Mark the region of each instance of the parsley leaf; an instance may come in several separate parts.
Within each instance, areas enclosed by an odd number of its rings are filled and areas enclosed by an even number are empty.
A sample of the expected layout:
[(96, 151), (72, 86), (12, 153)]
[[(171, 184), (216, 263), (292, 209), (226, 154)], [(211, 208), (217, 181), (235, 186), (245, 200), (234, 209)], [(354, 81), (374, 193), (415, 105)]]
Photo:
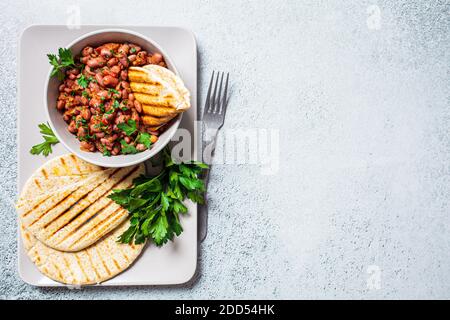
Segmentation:
[(163, 169), (157, 176), (150, 177), (142, 176), (134, 180), (131, 189), (113, 190), (113, 193), (108, 197), (129, 211), (131, 225), (117, 240), (122, 243), (143, 243), (147, 238), (159, 246), (173, 240), (175, 236), (179, 236), (183, 231), (179, 218), (179, 214), (185, 214), (188, 210), (183, 202), (188, 199), (199, 203), (203, 202), (204, 185), (199, 176), (207, 166), (200, 162), (177, 164), (173, 161), (167, 148), (163, 152)]
[[(82, 74), (77, 80), (78, 85), (79, 85), (83, 88), (87, 88), (88, 84), (89, 84), (89, 80)], [(83, 92), (84, 94), (84, 91)]]
[(145, 145), (147, 149), (149, 149), (151, 145), (151, 135), (148, 133), (144, 132), (140, 132), (136, 140), (137, 143), (141, 143)]
[(120, 142), (122, 146), (122, 150), (123, 154), (133, 154), (138, 153), (138, 151), (133, 145), (127, 144), (125, 140), (123, 138)]
[(30, 153), (34, 155), (38, 155), (42, 153), (44, 156), (48, 156), (52, 151), (52, 145), (59, 143), (59, 140), (57, 139), (49, 125), (44, 123), (42, 123), (37, 126), (40, 128), (40, 132), (43, 136), (44, 140), (42, 143), (35, 145), (31, 148)]
[(135, 120), (130, 119), (127, 123), (120, 123), (116, 126), (123, 131), (124, 131), (127, 136), (131, 136), (137, 129), (137, 126)]
[(64, 79), (64, 69), (68, 67), (73, 67), (76, 65), (75, 64), (72, 53), (70, 49), (63, 48), (59, 48), (58, 51), (58, 57), (54, 54), (47, 54), (47, 56), (49, 60), (49, 62), (53, 67), (51, 74), (51, 78), (52, 77), (56, 75), (60, 81), (61, 80)]

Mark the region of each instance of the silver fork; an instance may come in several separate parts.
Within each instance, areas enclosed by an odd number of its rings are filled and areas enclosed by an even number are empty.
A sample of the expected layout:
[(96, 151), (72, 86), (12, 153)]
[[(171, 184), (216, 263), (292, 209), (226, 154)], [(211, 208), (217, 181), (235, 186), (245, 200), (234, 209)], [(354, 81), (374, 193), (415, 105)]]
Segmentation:
[[(210, 82), (207, 94), (202, 120), (204, 127), (202, 142), (202, 155), (203, 161), (209, 165), (209, 169), (205, 171), (203, 178), (205, 186), (207, 186), (209, 179), (209, 174), (211, 167), (212, 157), (214, 152), (217, 135), (220, 129), (223, 125), (228, 102), (228, 93), (229, 73), (226, 73), (226, 78), (225, 77), (225, 73), (213, 71)], [(199, 226), (198, 237), (201, 242), (205, 239), (207, 232), (208, 210), (206, 196), (205, 194), (205, 204), (198, 207), (199, 219)]]

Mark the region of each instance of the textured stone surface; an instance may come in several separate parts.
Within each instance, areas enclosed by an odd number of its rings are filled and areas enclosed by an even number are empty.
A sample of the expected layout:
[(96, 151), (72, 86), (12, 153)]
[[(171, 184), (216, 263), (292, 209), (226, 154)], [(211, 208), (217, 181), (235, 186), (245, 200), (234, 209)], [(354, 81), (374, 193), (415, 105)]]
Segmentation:
[(198, 279), (187, 285), (174, 287), (57, 289), (40, 289), (24, 284), (17, 275), (15, 213), (10, 202), (17, 195), (16, 123), (16, 51), (20, 32), (29, 24), (65, 24), (73, 8), (61, 1), (4, 1), (0, 2), (1, 39), (0, 138), (1, 217), (0, 222), (0, 298), (88, 299), (201, 298), (450, 298), (449, 213), (450, 172), (449, 105), (450, 18), (448, 1), (187, 1), (137, 1), (133, 9), (118, 1), (78, 1), (82, 24), (180, 25), (191, 29), (196, 33), (199, 47), (201, 96), (204, 97), (208, 75), (212, 69), (228, 70), (232, 75), (233, 93), (225, 128), (271, 128), (280, 130), (280, 170), (274, 175), (262, 175), (259, 165), (226, 165), (213, 167), (209, 193), (211, 203), (209, 235), (201, 247)]

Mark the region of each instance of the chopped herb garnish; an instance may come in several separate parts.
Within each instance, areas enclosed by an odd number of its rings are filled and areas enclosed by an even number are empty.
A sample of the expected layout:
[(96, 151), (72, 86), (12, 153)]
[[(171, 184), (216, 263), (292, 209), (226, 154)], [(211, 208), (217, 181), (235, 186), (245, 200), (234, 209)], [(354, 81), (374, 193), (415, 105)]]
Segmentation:
[(82, 74), (80, 78), (77, 79), (77, 82), (79, 86), (83, 88), (87, 88), (89, 81), (86, 77)]
[(115, 110), (116, 109), (120, 107), (120, 103), (116, 100), (114, 100), (112, 106)]
[(116, 126), (120, 129), (128, 136), (131, 136), (137, 129), (136, 121), (131, 119), (126, 123), (120, 123)]
[(151, 135), (148, 133), (144, 132), (140, 132), (138, 136), (137, 137), (136, 141), (137, 143), (141, 143), (145, 145), (147, 149), (149, 149), (151, 145)]
[(47, 56), (49, 60), (49, 62), (53, 67), (52, 71), (50, 76), (52, 77), (56, 75), (60, 81), (64, 78), (64, 72), (65, 68), (70, 67), (74, 67), (75, 63), (70, 49), (60, 48), (58, 50), (58, 56), (54, 54), (47, 54)]
[(54, 134), (52, 130), (48, 124), (42, 123), (37, 126), (40, 128), (40, 132), (43, 136), (44, 140), (42, 143), (35, 145), (31, 148), (30, 153), (34, 155), (37, 155), (42, 153), (44, 156), (48, 156), (52, 151), (52, 145), (56, 145), (59, 141)]
[(133, 145), (127, 144), (125, 140), (123, 138), (120, 142), (122, 146), (122, 153), (125, 154), (133, 154), (138, 153), (138, 151)]

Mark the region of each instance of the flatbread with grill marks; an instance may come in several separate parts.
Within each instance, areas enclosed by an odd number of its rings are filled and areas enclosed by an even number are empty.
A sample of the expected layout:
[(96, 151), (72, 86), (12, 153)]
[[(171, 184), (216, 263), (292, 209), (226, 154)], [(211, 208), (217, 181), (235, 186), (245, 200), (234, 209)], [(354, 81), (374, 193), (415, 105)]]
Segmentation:
[(145, 244), (134, 245), (117, 243), (117, 239), (129, 226), (130, 221), (125, 221), (117, 228), (89, 247), (77, 252), (64, 252), (53, 249), (38, 241), (27, 229), (20, 225), (21, 229), (22, 239), (26, 252), (41, 273), (54, 280), (66, 284), (77, 285), (96, 284), (107, 280), (115, 276), (128, 268), (139, 255)]
[(133, 180), (145, 172), (145, 166), (142, 164), (135, 166), (120, 168), (111, 168), (107, 169), (89, 164), (73, 155), (68, 154), (49, 161), (36, 171), (26, 184), (18, 201), (17, 208), (22, 225), (41, 242), (47, 246), (62, 251), (79, 251), (89, 246), (122, 223), (128, 216), (128, 212), (113, 201), (107, 197), (113, 189), (123, 189), (131, 187)]

